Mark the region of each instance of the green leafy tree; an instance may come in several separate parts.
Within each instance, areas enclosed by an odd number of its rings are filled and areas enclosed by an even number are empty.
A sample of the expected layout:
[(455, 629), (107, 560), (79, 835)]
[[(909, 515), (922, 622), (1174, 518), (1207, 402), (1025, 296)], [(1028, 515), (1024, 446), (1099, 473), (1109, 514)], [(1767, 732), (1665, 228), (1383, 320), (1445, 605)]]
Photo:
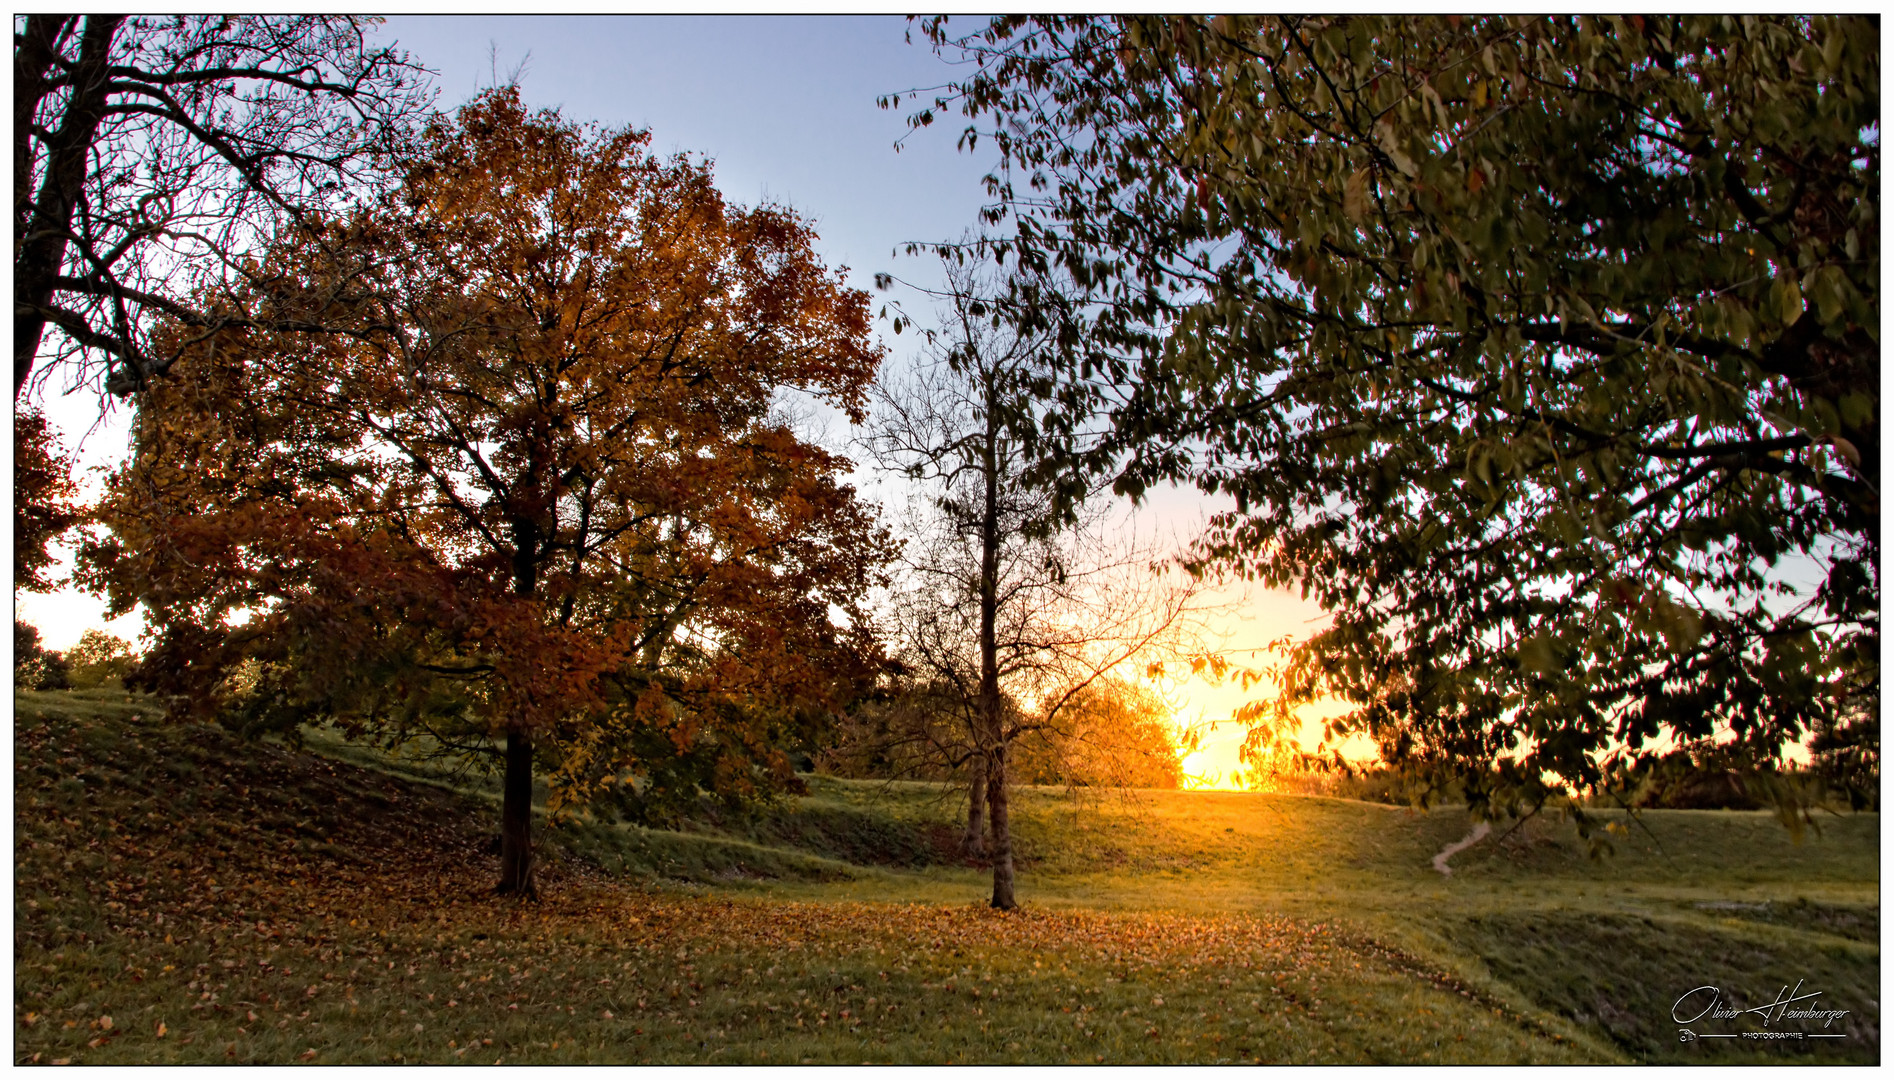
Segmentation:
[(1387, 760), (1461, 773), (1469, 800), (1489, 812), (1590, 786), (1668, 745), (1715, 737), (1764, 762), (1878, 685), (1879, 286), (1879, 30), (1865, 17), (1415, 17), (999, 18), (976, 34), (955, 37), (944, 19), (924, 24), (936, 47), (971, 71), (912, 117), (917, 129), (957, 109), (969, 118), (962, 143), (998, 146), (988, 248), (1086, 290), (1062, 311), (1039, 303), (1062, 344), (1068, 424), (1106, 417), (1110, 432), (1081, 456), (1134, 497), (1159, 480), (1186, 479), (1234, 500), (1200, 555), (1317, 598), (1334, 618), (1285, 663), (1280, 709), (1333, 692), (1354, 706), (1330, 731), (1372, 734)]

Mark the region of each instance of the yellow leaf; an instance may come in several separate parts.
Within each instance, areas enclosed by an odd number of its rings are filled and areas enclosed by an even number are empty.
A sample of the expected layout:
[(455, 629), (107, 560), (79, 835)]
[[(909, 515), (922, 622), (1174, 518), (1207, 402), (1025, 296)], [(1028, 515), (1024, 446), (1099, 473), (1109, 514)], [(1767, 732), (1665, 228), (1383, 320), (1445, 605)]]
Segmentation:
[(1374, 132), (1383, 150), (1398, 170), (1405, 175), (1411, 177), (1415, 175), (1417, 170), (1414, 162), (1402, 147), (1391, 122), (1385, 119), (1375, 125)]
[(1346, 215), (1350, 221), (1358, 223), (1366, 216), (1366, 189), (1367, 171), (1363, 169), (1355, 172), (1345, 181), (1343, 207)]

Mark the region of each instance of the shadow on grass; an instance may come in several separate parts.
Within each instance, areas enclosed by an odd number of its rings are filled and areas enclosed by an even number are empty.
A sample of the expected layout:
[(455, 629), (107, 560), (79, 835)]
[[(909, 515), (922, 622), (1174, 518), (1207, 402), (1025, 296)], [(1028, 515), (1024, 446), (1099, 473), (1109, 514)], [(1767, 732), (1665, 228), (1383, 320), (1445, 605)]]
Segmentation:
[[(1878, 1063), (1879, 954), (1839, 938), (1825, 943), (1653, 918), (1595, 912), (1551, 911), (1469, 915), (1454, 934), (1456, 942), (1482, 959), (1494, 976), (1520, 991), (1538, 1005), (1604, 1035), (1639, 1062), (1658, 1064), (1817, 1063)], [(1825, 1029), (1821, 1021), (1778, 1017), (1766, 1024), (1762, 1015), (1677, 1022), (1672, 1013), (1680, 998), (1701, 986), (1721, 989), (1723, 1000), (1745, 1010), (1768, 1004), (1800, 982), (1799, 995), (1819, 991), (1818, 1007), (1848, 1012)], [(1845, 1035), (1839, 1039), (1763, 1041), (1702, 1036), (1765, 1030)], [(1709, 1005), (1707, 996), (1684, 1010), (1690, 1015)], [(1695, 1039), (1681, 1035), (1689, 1027)]]

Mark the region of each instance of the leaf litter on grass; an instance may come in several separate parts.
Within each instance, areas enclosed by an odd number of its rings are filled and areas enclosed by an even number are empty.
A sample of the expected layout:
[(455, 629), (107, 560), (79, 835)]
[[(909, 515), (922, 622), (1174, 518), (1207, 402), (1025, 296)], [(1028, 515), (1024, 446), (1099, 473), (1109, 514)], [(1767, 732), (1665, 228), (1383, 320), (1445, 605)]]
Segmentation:
[(781, 900), (656, 886), (555, 857), (542, 868), (545, 902), (525, 906), (491, 898), (487, 809), (445, 792), (202, 727), (29, 715), (16, 725), (16, 1060), (100, 1063), (213, 1061), (930, 1062), (1581, 1060), (1585, 1055), (1548, 1039), (1502, 1009), (1446, 991), (1325, 922), (1269, 916), (1033, 909), (1001, 914), (980, 906)]

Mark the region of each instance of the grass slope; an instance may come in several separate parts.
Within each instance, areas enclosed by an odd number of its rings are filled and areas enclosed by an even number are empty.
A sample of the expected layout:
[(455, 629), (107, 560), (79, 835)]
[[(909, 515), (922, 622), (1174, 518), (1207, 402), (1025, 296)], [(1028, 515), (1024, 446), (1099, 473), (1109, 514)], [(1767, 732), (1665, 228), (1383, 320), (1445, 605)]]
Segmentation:
[[(1590, 861), (1555, 822), (1538, 822), (1457, 855), (1452, 880), (1432, 872), (1427, 860), (1469, 824), (1457, 809), (1421, 814), (1338, 800), (1214, 793), (1152, 793), (1101, 801), (1047, 789), (1020, 793), (1023, 911), (1002, 915), (983, 908), (984, 873), (952, 857), (954, 801), (934, 786), (813, 780), (809, 796), (767, 818), (670, 833), (586, 820), (548, 831), (540, 905), (490, 899), (497, 800), (484, 787), (425, 764), (313, 736), (314, 753), (240, 741), (217, 729), (154, 723), (150, 702), (94, 691), (15, 695), (15, 1061), (130, 1062), (1341, 1062), (1878, 1061), (1878, 815), (1834, 819), (1799, 845), (1763, 814), (1650, 813), (1605, 862)], [(1669, 1005), (1684, 990), (1711, 983), (1763, 999), (1800, 978), (1844, 1009), (1847, 1038), (1818, 1044), (1678, 1043)]]

